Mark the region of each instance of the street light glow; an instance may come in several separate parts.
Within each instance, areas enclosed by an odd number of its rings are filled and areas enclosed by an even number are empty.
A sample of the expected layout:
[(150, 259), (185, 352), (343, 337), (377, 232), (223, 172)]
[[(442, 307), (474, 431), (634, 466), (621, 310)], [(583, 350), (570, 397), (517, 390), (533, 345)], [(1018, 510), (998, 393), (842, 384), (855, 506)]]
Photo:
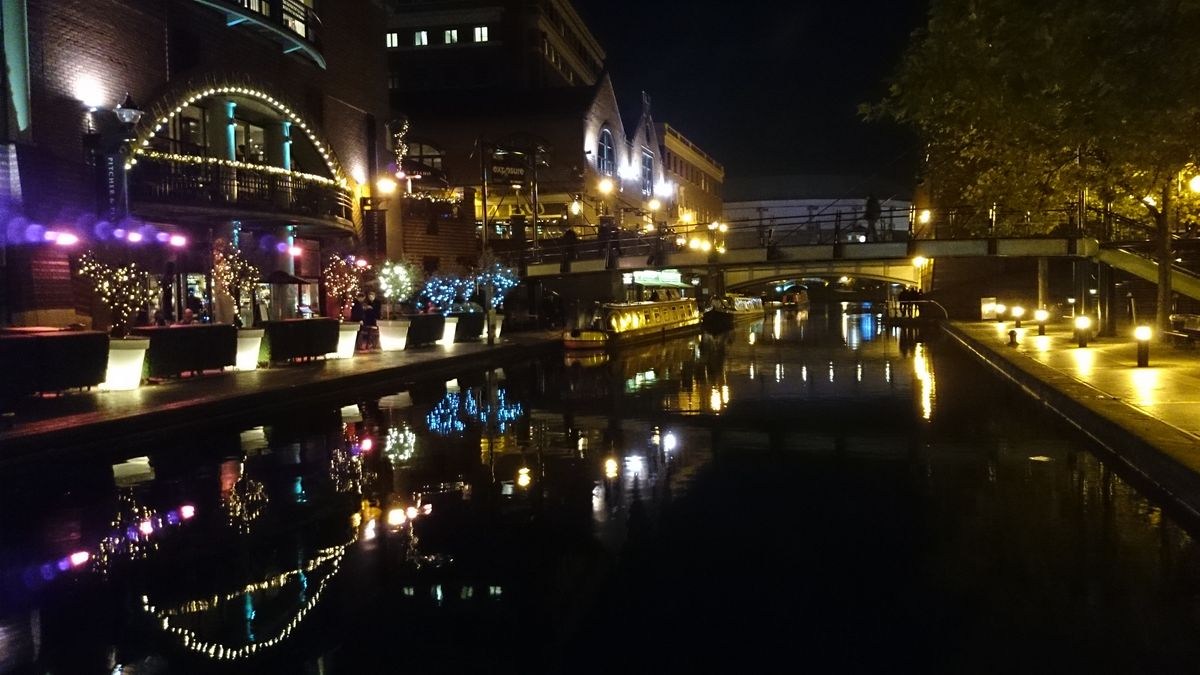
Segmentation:
[(607, 196), (614, 190), (614, 184), (611, 178), (603, 178), (598, 184), (598, 189), (601, 194)]
[(1200, 174), (1191, 178), (1188, 184), (1191, 191), (1195, 193), (1200, 193)]
[(656, 198), (649, 200), (648, 206), (649, 210), (653, 212), (658, 211), (661, 207), (661, 201)]
[(1152, 330), (1150, 326), (1143, 325), (1136, 327), (1134, 334), (1137, 341), (1149, 341), (1152, 336)]
[(922, 224), (926, 224), (930, 223), (932, 218), (932, 212), (928, 209), (924, 209), (919, 212), (918, 217), (918, 222)]
[(389, 195), (395, 191), (397, 187), (397, 183), (394, 179), (387, 177), (383, 177), (377, 180), (376, 187), (380, 194)]
[(571, 214), (577, 216), (581, 214), (582, 210), (582, 203), (578, 200), (573, 200), (570, 206), (570, 210)]
[(928, 261), (925, 257), (921, 256), (915, 256), (912, 261), (913, 266), (919, 268), (924, 267)]

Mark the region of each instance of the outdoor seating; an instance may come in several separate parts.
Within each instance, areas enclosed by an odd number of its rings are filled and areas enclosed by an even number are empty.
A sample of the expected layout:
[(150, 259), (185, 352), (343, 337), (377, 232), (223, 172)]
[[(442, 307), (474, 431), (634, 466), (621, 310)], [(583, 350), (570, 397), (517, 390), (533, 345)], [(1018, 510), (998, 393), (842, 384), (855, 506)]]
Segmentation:
[(265, 330), (259, 361), (270, 364), (298, 360), (309, 360), (324, 357), (328, 354), (336, 352), (338, 347), (340, 322), (336, 319), (324, 318), (314, 319), (291, 319), (262, 322), (262, 326)]
[(160, 378), (175, 377), (185, 373), (198, 373), (205, 370), (217, 370), (235, 365), (237, 352), (237, 329), (231, 324), (195, 324), (190, 325), (134, 328), (133, 334), (150, 338), (150, 344), (146, 356), (145, 376), (149, 378)]
[(439, 313), (431, 314), (416, 314), (406, 316), (411, 320), (407, 340), (407, 348), (423, 346), (433, 344), (443, 338), (443, 330), (445, 323), (445, 316)]
[(485, 314), (481, 312), (470, 312), (466, 313), (458, 313), (450, 315), (457, 317), (458, 320), (455, 331), (454, 342), (467, 342), (478, 341), (484, 332), (484, 326), (486, 318)]
[(47, 393), (96, 386), (105, 381), (108, 358), (108, 334), (95, 331), (54, 331), (0, 336), (0, 370), (5, 374), (0, 380), (0, 398), (10, 398), (38, 393)]

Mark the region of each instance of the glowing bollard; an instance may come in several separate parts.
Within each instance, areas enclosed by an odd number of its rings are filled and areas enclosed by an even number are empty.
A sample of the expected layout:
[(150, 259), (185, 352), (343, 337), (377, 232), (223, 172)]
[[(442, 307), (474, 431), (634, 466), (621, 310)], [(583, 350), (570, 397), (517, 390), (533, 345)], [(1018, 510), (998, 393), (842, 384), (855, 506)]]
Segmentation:
[(127, 391), (137, 389), (141, 383), (143, 368), (146, 352), (150, 344), (150, 340), (142, 338), (127, 338), (109, 340), (109, 355), (105, 381), (98, 386), (102, 391)]
[(997, 322), (1003, 322), (1008, 308), (1002, 303), (997, 303), (995, 306), (995, 314)]
[(343, 323), (339, 325), (339, 333), (337, 347), (336, 351), (326, 355), (326, 359), (346, 359), (354, 357), (360, 323), (354, 322), (352, 323)]
[(1091, 329), (1092, 322), (1090, 317), (1086, 315), (1078, 315), (1075, 319), (1074, 323), (1078, 347), (1083, 348), (1087, 347)]
[(452, 346), (455, 340), (456, 333), (457, 329), (458, 317), (454, 317), (446, 316), (441, 340), (437, 340), (437, 344), (447, 347)]
[(254, 371), (258, 366), (262, 338), (265, 332), (263, 329), (239, 329), (237, 333), (237, 349), (234, 369), (238, 371)]
[(1008, 334), (1009, 340), (1008, 345), (1013, 347), (1018, 346), (1017, 338), (1018, 332), (1016, 329), (1009, 329)]
[(1038, 336), (1045, 336), (1045, 324), (1049, 317), (1048, 311), (1044, 309), (1037, 309), (1034, 314), (1035, 319), (1038, 325)]
[(1143, 325), (1139, 326), (1135, 329), (1135, 338), (1137, 342), (1137, 367), (1148, 367), (1149, 363), (1149, 354), (1150, 342), (1153, 333), (1151, 327)]

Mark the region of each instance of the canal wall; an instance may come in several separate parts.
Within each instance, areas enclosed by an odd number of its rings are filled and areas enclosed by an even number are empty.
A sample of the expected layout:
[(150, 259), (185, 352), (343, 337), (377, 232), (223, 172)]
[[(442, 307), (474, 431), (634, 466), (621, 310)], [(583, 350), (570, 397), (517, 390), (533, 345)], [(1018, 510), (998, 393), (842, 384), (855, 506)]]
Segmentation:
[(1110, 458), (1127, 468), (1132, 483), (1161, 495), (1192, 524), (1200, 523), (1200, 453), (1196, 436), (1151, 415), (1067, 373), (1034, 360), (996, 341), (994, 327), (988, 326), (979, 331), (971, 330), (979, 325), (946, 322), (941, 325), (944, 334), (979, 360), (1053, 411), (1104, 449)]
[(168, 448), (172, 439), (188, 433), (266, 415), (276, 415), (324, 404), (339, 405), (373, 391), (391, 393), (412, 380), (457, 376), (465, 370), (490, 368), (542, 355), (562, 348), (560, 339), (523, 337), (489, 347), (483, 344), (459, 343), (450, 350), (405, 351), (265, 369), (244, 373), (226, 373), (148, 387), (130, 392), (93, 392), (60, 397), (64, 414), (19, 424), (13, 429), (0, 432), (0, 464), (82, 451), (118, 451), (129, 443), (160, 442)]

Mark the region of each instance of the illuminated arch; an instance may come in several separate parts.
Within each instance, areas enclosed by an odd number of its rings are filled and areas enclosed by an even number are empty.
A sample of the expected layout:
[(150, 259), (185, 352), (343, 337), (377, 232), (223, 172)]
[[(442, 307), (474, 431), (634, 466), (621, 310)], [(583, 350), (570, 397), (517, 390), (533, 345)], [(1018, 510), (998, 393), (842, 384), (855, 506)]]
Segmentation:
[(136, 130), (135, 155), (144, 154), (150, 146), (152, 138), (168, 123), (187, 106), (211, 97), (221, 95), (236, 95), (259, 100), (284, 116), (297, 128), (304, 132), (316, 151), (320, 154), (334, 181), (344, 187), (347, 183), (347, 177), (330, 145), (318, 135), (315, 125), (310, 123), (298, 111), (296, 107), (289, 104), (280, 97), (267, 92), (263, 87), (250, 84), (228, 83), (210, 83), (182, 88), (161, 98), (143, 118)]

